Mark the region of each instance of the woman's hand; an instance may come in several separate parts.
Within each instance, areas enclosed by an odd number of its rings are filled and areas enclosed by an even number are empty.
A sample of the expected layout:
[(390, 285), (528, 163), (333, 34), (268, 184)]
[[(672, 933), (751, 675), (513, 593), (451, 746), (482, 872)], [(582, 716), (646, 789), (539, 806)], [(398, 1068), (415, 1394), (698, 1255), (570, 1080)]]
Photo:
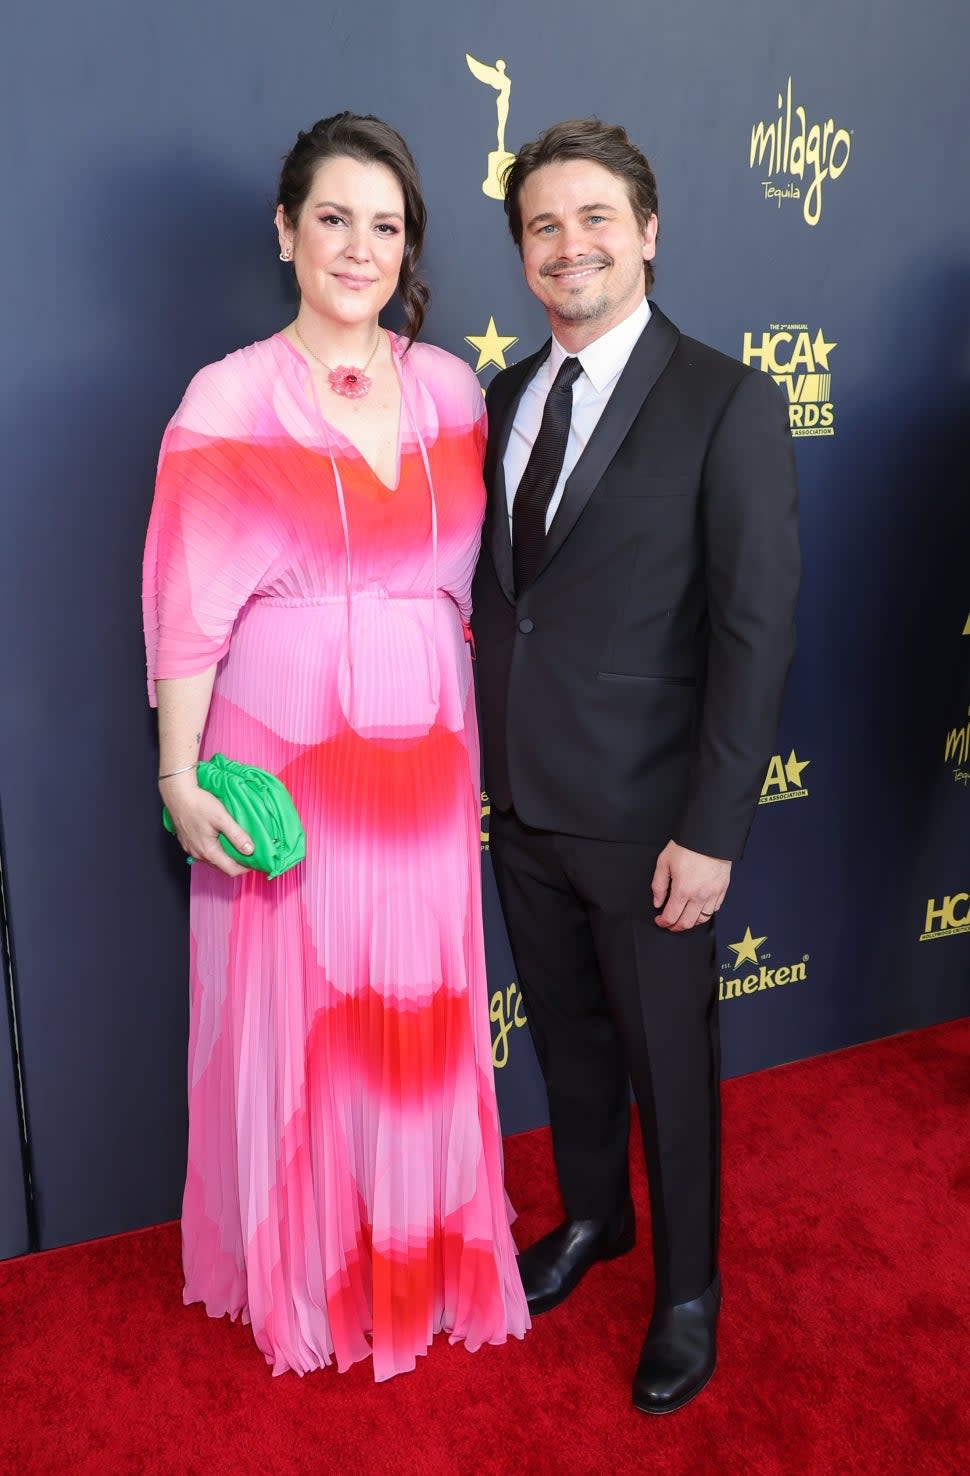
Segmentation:
[(248, 869), (235, 861), (225, 852), (219, 840), (220, 832), (241, 852), (249, 854), (253, 848), (250, 838), (232, 818), (219, 799), (199, 786), (193, 772), (159, 781), (159, 789), (163, 802), (169, 810), (177, 837), (185, 852), (196, 861), (203, 861), (230, 877), (245, 875)]

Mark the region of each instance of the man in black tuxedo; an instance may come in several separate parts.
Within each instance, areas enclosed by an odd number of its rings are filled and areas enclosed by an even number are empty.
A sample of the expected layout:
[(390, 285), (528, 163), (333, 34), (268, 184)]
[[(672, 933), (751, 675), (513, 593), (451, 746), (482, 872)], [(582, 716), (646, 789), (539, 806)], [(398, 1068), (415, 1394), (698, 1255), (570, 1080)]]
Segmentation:
[(537, 1314), (560, 1303), (593, 1263), (626, 1253), (635, 1237), (628, 1173), (629, 1077), (638, 1102), (650, 1190), (657, 1297), (632, 1388), (636, 1407), (656, 1414), (679, 1408), (700, 1391), (715, 1370), (718, 1309), (719, 1061), (713, 921), (746, 840), (775, 736), (794, 639), (793, 614), (799, 575), (796, 480), (785, 402), (771, 379), (683, 335), (648, 298), (657, 233), (657, 185), (648, 163), (621, 128), (586, 119), (558, 124), (519, 152), (507, 176), (506, 211), (529, 286), (546, 308), (553, 336), (537, 353), (498, 374), (489, 387), (488, 511), (473, 597), (492, 858), (529, 1023), (548, 1091), (552, 1137), (567, 1219), (518, 1258), (531, 1310)]

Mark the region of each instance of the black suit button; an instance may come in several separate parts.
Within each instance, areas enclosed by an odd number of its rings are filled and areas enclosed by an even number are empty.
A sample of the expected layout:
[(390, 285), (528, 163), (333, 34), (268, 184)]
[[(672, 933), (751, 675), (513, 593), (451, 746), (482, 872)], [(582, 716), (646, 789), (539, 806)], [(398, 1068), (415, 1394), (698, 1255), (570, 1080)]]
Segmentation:
[(534, 629), (534, 622), (528, 618), (524, 618), (519, 623), (518, 628), (520, 632), (526, 634), (531, 633)]

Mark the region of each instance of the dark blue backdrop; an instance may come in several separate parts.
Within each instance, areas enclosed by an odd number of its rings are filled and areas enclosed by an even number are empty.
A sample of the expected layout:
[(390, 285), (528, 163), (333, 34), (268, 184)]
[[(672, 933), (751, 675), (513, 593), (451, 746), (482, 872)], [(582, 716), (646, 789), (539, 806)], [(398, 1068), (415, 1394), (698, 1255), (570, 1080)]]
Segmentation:
[[(423, 170), (431, 215), (427, 270), (436, 295), (428, 335), (481, 367), (482, 383), (545, 336), (542, 316), (522, 284), (499, 204), (480, 188), (497, 139), (496, 92), (473, 76), (464, 57), (505, 62), (512, 83), (506, 143), (512, 149), (557, 117), (595, 112), (627, 124), (658, 170), (662, 219), (656, 297), (681, 328), (737, 356), (757, 350), (791, 395), (799, 435), (806, 562), (800, 648), (764, 806), (720, 926), (725, 1070), (730, 1075), (966, 1012), (969, 968), (970, 788), (955, 738), (970, 709), (965, 431), (970, 142), (963, 124), (968, 13), (961, 3), (780, 7), (772, 0), (680, 0), (644, 8), (622, 0), (558, 4), (554, 29), (543, 9), (497, 0), (485, 14), (426, 0), (348, 10), (328, 0), (172, 0), (164, 7), (44, 0), (7, 16), (0, 100), (13, 224), (0, 239), (0, 278), (8, 287), (2, 393), (7, 459), (0, 555), (0, 786), (6, 829), (6, 881), (40, 1241), (45, 1247), (163, 1219), (177, 1214), (184, 1158), (185, 872), (159, 829), (152, 724), (144, 702), (137, 572), (161, 429), (199, 365), (279, 327), (290, 313), (271, 220), (277, 164), (299, 126), (344, 106), (383, 113), (407, 134)], [(541, 1120), (544, 1108), (491, 885), (487, 880), (491, 1004), (503, 1121), (510, 1132)], [(0, 1255), (28, 1245), (11, 1058), (0, 1029)], [(489, 357), (488, 320), (509, 344)]]

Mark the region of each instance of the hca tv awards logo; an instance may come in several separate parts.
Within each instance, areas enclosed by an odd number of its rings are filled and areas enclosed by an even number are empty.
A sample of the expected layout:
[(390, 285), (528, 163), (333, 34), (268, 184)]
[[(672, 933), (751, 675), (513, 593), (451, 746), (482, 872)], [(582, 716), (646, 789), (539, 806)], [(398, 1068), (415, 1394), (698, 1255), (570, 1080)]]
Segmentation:
[(953, 894), (948, 894), (939, 901), (932, 897), (928, 899), (924, 919), (924, 927), (919, 941), (928, 941), (968, 934), (970, 930), (970, 893), (963, 891)]
[(761, 805), (807, 797), (809, 792), (803, 779), (803, 772), (809, 765), (811, 761), (798, 758), (793, 748), (785, 760), (780, 754), (772, 757), (767, 770), (759, 801)]
[(774, 202), (779, 209), (786, 201), (801, 201), (804, 221), (810, 226), (818, 225), (822, 213), (824, 184), (839, 179), (848, 164), (852, 146), (852, 134), (830, 118), (821, 123), (809, 124), (805, 108), (799, 104), (793, 107), (792, 79), (789, 75), (785, 91), (777, 94), (776, 117), (760, 121), (750, 130), (749, 168), (759, 170), (765, 200)]
[(812, 333), (806, 323), (772, 323), (760, 335), (745, 331), (741, 358), (746, 365), (757, 367), (769, 374), (787, 395), (790, 427), (793, 437), (833, 436), (835, 419), (829, 358), (838, 341), (827, 341), (821, 329)]
[[(742, 939), (727, 946), (734, 955), (733, 962), (723, 965), (719, 981), (719, 1000), (723, 1002), (783, 987), (793, 983), (806, 981), (810, 955), (804, 954), (801, 959), (775, 964), (772, 950), (767, 949), (768, 935), (755, 937), (749, 925)], [(741, 965), (753, 966), (741, 974)]]

